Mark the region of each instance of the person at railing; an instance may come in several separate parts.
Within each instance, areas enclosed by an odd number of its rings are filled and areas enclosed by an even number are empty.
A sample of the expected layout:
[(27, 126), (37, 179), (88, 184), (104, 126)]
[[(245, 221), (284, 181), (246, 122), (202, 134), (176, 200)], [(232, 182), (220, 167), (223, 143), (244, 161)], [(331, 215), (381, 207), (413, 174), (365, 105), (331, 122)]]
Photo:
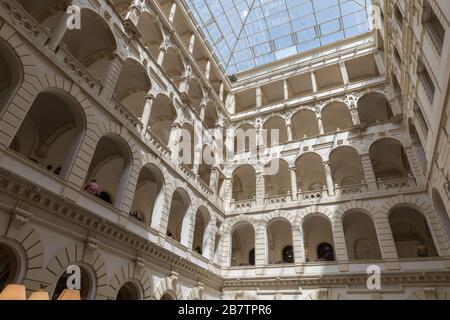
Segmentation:
[(86, 191), (89, 193), (94, 195), (97, 196), (99, 195), (100, 187), (96, 179), (93, 179), (86, 185), (85, 190)]

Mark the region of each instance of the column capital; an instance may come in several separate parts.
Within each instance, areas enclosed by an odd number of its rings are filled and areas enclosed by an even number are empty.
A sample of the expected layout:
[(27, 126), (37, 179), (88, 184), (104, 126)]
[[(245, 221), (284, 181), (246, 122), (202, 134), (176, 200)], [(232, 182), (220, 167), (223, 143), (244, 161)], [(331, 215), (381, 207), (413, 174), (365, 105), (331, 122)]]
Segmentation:
[(145, 98), (146, 100), (150, 100), (153, 101), (157, 98), (151, 93), (150, 93), (146, 95)]

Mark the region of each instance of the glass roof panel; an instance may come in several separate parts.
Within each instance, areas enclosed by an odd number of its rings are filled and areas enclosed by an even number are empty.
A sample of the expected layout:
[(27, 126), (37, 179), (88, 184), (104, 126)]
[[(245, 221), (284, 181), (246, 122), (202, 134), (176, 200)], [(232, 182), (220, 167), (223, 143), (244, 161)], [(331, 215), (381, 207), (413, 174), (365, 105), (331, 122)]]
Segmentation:
[(372, 27), (370, 19), (372, 0), (221, 0), (186, 0), (225, 71), (230, 74), (242, 71), (324, 45), (369, 31)]

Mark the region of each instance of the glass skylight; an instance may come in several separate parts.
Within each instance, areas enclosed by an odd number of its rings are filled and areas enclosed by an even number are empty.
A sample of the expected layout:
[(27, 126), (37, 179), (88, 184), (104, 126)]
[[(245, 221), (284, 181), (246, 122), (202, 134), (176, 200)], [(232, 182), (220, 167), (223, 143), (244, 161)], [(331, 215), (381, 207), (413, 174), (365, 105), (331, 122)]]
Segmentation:
[(242, 71), (336, 41), (369, 31), (371, 27), (370, 17), (372, 0), (186, 0), (204, 33), (214, 50), (216, 55), (227, 73), (232, 74)]

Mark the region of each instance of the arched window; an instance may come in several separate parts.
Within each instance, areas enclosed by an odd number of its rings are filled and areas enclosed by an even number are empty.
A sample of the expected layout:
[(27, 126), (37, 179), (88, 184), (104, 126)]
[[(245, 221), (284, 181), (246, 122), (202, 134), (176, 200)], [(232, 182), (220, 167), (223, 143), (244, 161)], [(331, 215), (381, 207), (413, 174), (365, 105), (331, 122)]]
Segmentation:
[(235, 169), (233, 176), (233, 199), (237, 201), (244, 200), (252, 199), (256, 194), (256, 173), (254, 167), (248, 165), (244, 165)]
[[(141, 41), (145, 48), (149, 51), (151, 56), (157, 61), (160, 51), (160, 47), (163, 40), (163, 36), (160, 28), (158, 24), (156, 16), (154, 16), (147, 11), (142, 11), (137, 27), (142, 35)], [(126, 3), (126, 9), (128, 12), (129, 3)]]
[(116, 300), (141, 300), (141, 290), (138, 285), (131, 281), (129, 281), (122, 285), (117, 294)]
[(323, 261), (334, 261), (334, 253), (333, 248), (334, 240), (330, 220), (325, 216), (313, 214), (313, 216), (307, 217), (302, 226), (303, 232), (305, 251), (306, 262)]
[(193, 244), (193, 248), (197, 253), (205, 255), (205, 257), (208, 257), (211, 232), (211, 219), (209, 213), (205, 207), (200, 207), (197, 211), (195, 221), (194, 233)]
[(267, 226), (267, 243), (268, 263), (272, 264), (293, 263), (293, 254), (291, 259), (286, 260), (286, 248), (291, 247), (293, 243), (292, 238), (292, 230), (290, 222), (284, 219), (277, 219), (270, 222)]
[(15, 151), (44, 168), (53, 173), (64, 177), (68, 174), (84, 133), (85, 125), (84, 117), (81, 106), (71, 95), (59, 90), (51, 90), (41, 93), (36, 97), (30, 109), (13, 140), (11, 148)]
[(360, 122), (369, 125), (376, 123), (378, 121), (385, 121), (389, 120), (392, 116), (392, 112), (388, 101), (384, 95), (376, 93), (372, 93), (364, 96), (359, 99), (357, 105)]
[(263, 128), (266, 131), (263, 131), (264, 135), (264, 146), (270, 147), (275, 146), (286, 143), (288, 141), (287, 132), (286, 122), (283, 118), (279, 117), (274, 117), (265, 122)]
[(125, 193), (132, 162), (130, 149), (126, 141), (117, 135), (113, 134), (107, 134), (100, 139), (98, 143), (90, 164), (87, 177), (85, 184), (85, 190), (89, 193), (117, 207), (120, 207)]
[(254, 254), (255, 253), (251, 254), (252, 249), (254, 253), (255, 242), (255, 232), (253, 226), (247, 222), (243, 222), (233, 227), (231, 234), (231, 248), (230, 252), (231, 260), (230, 262), (231, 266), (243, 266), (254, 265)]
[(185, 190), (178, 188), (174, 193), (172, 197), (171, 205), (169, 215), (169, 219), (167, 229), (167, 235), (176, 241), (177, 241), (186, 245), (188, 240), (189, 218), (188, 212), (191, 204), (190, 199), (188, 194)]
[(255, 249), (253, 249), (255, 248), (251, 249), (248, 255), (248, 260), (250, 265), (255, 265)]
[(412, 258), (437, 256), (437, 251), (426, 218), (418, 211), (409, 207), (401, 206), (392, 210), (389, 215), (389, 221), (394, 239), (399, 258)]
[(406, 178), (411, 172), (408, 159), (403, 147), (398, 141), (390, 138), (385, 138), (378, 140), (372, 144), (369, 150), (369, 154), (374, 172), (377, 179), (391, 179)]
[(325, 133), (332, 133), (338, 130), (344, 130), (352, 126), (352, 120), (350, 112), (347, 106), (343, 103), (339, 102), (335, 102), (328, 105), (322, 110), (322, 120)]
[(302, 139), (306, 137), (311, 137), (319, 135), (319, 129), (316, 114), (314, 111), (307, 109), (298, 112), (293, 116), (291, 121), (293, 134), (293, 140)]
[(7, 42), (0, 38), (0, 113), (8, 102), (14, 92), (17, 88), (21, 80), (22, 74), (22, 70), (20, 62), (17, 56), (13, 50)]
[(163, 191), (164, 179), (159, 169), (154, 165), (148, 165), (143, 167), (139, 176), (134, 195), (132, 207), (130, 214), (142, 222), (148, 225), (152, 224), (152, 218), (154, 213), (163, 210), (161, 209), (164, 196)]
[(283, 262), (286, 263), (294, 263), (294, 255), (293, 246), (291, 245), (284, 247), (282, 252)]
[(181, 79), (185, 72), (185, 68), (182, 60), (179, 54), (175, 49), (171, 47), (166, 52), (162, 66), (163, 70), (165, 71), (167, 75), (175, 85), (177, 87), (180, 85)]
[(150, 130), (156, 137), (164, 146), (168, 146), (170, 136), (173, 123), (177, 117), (177, 113), (175, 108), (170, 98), (162, 94), (158, 94), (153, 104), (150, 117), (149, 126)]
[(17, 282), (20, 270), (20, 260), (18, 255), (11, 247), (4, 243), (0, 242), (0, 292), (9, 284), (13, 284)]
[(333, 247), (328, 243), (322, 243), (318, 245), (317, 250), (317, 255), (318, 261), (333, 261), (335, 260), (334, 256)]
[(374, 223), (371, 217), (364, 212), (356, 211), (345, 212), (342, 222), (345, 239), (349, 260), (362, 260), (381, 259), (381, 252), (377, 235)]
[(361, 184), (365, 179), (360, 156), (354, 148), (345, 146), (334, 149), (330, 155), (330, 165), (333, 179), (334, 183), (338, 184), (340, 186), (354, 185)]
[(289, 165), (285, 160), (281, 159), (274, 159), (265, 166), (264, 169), (265, 195), (271, 197), (283, 195), (290, 194), (290, 180)]
[[(88, 270), (88, 267), (77, 265), (80, 269), (81, 273), (81, 277), (80, 294), (82, 300), (91, 300), (94, 298), (95, 294), (94, 290), (96, 285), (91, 270)], [(58, 298), (65, 289), (67, 289), (67, 281), (71, 274), (65, 272), (65, 269), (63, 273), (59, 278), (54, 288), (52, 296), (52, 300), (57, 300)]]
[(296, 161), (296, 172), (298, 188), (298, 192), (303, 192), (315, 190), (321, 190), (326, 185), (324, 168), (322, 158), (318, 154), (312, 153), (305, 153), (300, 156)]
[(95, 12), (89, 9), (81, 9), (81, 26), (80, 30), (68, 30), (63, 38), (61, 42), (70, 53), (74, 57), (89, 71), (94, 78), (98, 79), (102, 82), (104, 82), (108, 74), (107, 72), (113, 60), (113, 56), (117, 50), (117, 46), (115, 38), (109, 26), (103, 18)]

